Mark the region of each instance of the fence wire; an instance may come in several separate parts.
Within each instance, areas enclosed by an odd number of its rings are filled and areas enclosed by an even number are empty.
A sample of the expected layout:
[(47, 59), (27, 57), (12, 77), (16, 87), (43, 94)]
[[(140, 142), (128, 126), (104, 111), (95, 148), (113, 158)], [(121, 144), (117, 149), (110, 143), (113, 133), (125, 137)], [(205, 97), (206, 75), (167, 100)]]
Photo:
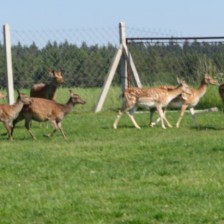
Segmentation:
[[(218, 38), (201, 38), (204, 40), (201, 40), (194, 38), (131, 38), (127, 40), (128, 47), (131, 53), (141, 78), (143, 85), (176, 84), (176, 76), (184, 79), (188, 82), (194, 84), (199, 83), (204, 75), (206, 73), (218, 79), (223, 78), (224, 66), (223, 62), (224, 58), (224, 37)], [(219, 80), (221, 82), (224, 80)]]
[[(22, 30), (10, 29), (12, 46), (12, 56), (14, 80), (14, 84), (16, 88), (29, 88), (33, 83), (44, 82), (48, 81), (48, 69), (62, 69), (66, 87), (102, 87), (112, 61), (119, 44), (119, 30), (117, 26), (105, 28), (101, 27), (91, 28), (81, 28), (66, 30)], [(127, 43), (143, 85), (154, 85), (167, 83), (172, 84), (176, 83), (176, 76), (184, 78), (189, 82), (196, 83), (200, 82), (201, 77), (206, 72), (214, 76), (218, 74), (223, 74), (224, 68), (223, 62), (224, 56), (224, 40), (200, 41), (196, 40), (180, 41), (153, 41), (143, 40), (131, 41)], [(141, 37), (162, 37), (181, 36), (181, 34), (172, 30), (161, 30), (137, 28), (126, 26), (126, 36), (134, 38)], [(3, 40), (3, 32), (1, 32), (0, 43), (0, 84), (1, 88), (6, 88), (5, 62)], [(112, 84), (120, 85), (119, 74), (119, 67)]]
[[(69, 87), (73, 86), (80, 87), (100, 87), (102, 86), (110, 65), (119, 43), (119, 29), (115, 27), (113, 28), (101, 28), (60, 30), (43, 30), (31, 31), (11, 30), (12, 56), (14, 80), (15, 87), (20, 88), (29, 88), (34, 83), (45, 82), (49, 79), (48, 72), (49, 69), (62, 69), (65, 82), (64, 86)], [(0, 41), (0, 55), (1, 59), (0, 70), (0, 85), (4, 88), (6, 85), (5, 70), (3, 38)]]

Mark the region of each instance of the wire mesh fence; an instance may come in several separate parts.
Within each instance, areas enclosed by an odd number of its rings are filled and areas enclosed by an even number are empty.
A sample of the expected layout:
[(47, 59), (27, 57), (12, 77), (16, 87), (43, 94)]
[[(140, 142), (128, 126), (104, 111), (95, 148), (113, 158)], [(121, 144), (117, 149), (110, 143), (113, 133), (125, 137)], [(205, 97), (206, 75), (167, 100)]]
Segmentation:
[(149, 38), (127, 38), (127, 43), (141, 78), (143, 85), (154, 85), (167, 83), (172, 84), (176, 83), (176, 76), (184, 79), (188, 82), (194, 84), (200, 82), (205, 73), (207, 73), (219, 79), (223, 77), (222, 74), (224, 70), (224, 64), (222, 63), (224, 58), (224, 37), (175, 37), (168, 38), (164, 37), (156, 38), (151, 37)]
[[(12, 55), (14, 82), (15, 87), (20, 88), (29, 88), (34, 83), (45, 82), (49, 79), (48, 72), (49, 69), (62, 69), (66, 87), (102, 87), (104, 81), (112, 60), (119, 45), (119, 29), (116, 27), (100, 28), (61, 30), (31, 30), (27, 31), (11, 29)], [(181, 36), (181, 34), (171, 30), (155, 30), (134, 28), (126, 26), (127, 44), (133, 58), (143, 86), (148, 85), (154, 85), (166, 83), (174, 84), (177, 76), (184, 78), (189, 82), (198, 83), (202, 75), (206, 72), (212, 75), (222, 74), (224, 69), (223, 61), (224, 55), (224, 39), (209, 40), (191, 39), (184, 39), (178, 40), (174, 38), (166, 39), (167, 36)], [(4, 49), (3, 42), (3, 32), (0, 38), (0, 86), (5, 89), (6, 83)], [(119, 75), (116, 75), (113, 81), (114, 85), (120, 85)], [(159, 36), (167, 40), (160, 40), (155, 38)], [(138, 37), (149, 37), (153, 39), (143, 38), (139, 39)], [(117, 73), (119, 73), (119, 67)]]
[[(107, 28), (109, 29), (84, 29), (68, 30), (28, 31), (11, 30), (12, 54), (14, 81), (15, 87), (22, 88), (29, 88), (32, 83), (40, 82), (44, 82), (48, 80), (48, 69), (62, 69), (65, 82), (65, 86), (95, 87), (102, 86), (104, 78), (117, 47), (118, 37), (118, 29)], [(1, 68), (1, 86), (5, 87), (4, 63), (3, 61)], [(3, 47), (1, 43), (1, 55), (3, 51)]]
[[(66, 30), (21, 30), (11, 29), (12, 57), (14, 80), (15, 87), (20, 88), (29, 88), (33, 83), (42, 82), (46, 82), (48, 79), (48, 69), (62, 69), (65, 82), (65, 86), (69, 87), (73, 86), (86, 87), (101, 87), (103, 84), (112, 60), (119, 45), (119, 29), (116, 27), (100, 28), (82, 28)], [(158, 30), (142, 29), (138, 29), (130, 27), (126, 27), (127, 36), (133, 36), (146, 35), (155, 36), (159, 34), (162, 35), (168, 35), (173, 31), (166, 31), (162, 32)], [(0, 86), (4, 89), (6, 85), (4, 49), (3, 42), (3, 32), (0, 38)], [(115, 85), (119, 85), (119, 75), (116, 75), (114, 81)]]

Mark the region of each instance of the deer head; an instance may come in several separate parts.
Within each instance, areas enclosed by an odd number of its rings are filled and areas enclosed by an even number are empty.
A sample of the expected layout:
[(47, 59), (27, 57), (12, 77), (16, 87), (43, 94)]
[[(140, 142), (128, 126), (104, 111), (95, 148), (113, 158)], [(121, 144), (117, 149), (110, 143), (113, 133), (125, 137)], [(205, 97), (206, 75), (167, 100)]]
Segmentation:
[(87, 102), (82, 99), (81, 98), (78, 94), (76, 94), (71, 90), (69, 90), (70, 96), (71, 99), (73, 104), (84, 104)]
[(206, 73), (204, 76), (204, 79), (203, 80), (205, 84), (207, 84), (218, 85), (218, 84), (217, 80), (214, 79)]
[(53, 80), (56, 85), (59, 85), (64, 83), (64, 81), (62, 76), (62, 72), (63, 71), (59, 70), (58, 71), (52, 70), (50, 68), (49, 73)]

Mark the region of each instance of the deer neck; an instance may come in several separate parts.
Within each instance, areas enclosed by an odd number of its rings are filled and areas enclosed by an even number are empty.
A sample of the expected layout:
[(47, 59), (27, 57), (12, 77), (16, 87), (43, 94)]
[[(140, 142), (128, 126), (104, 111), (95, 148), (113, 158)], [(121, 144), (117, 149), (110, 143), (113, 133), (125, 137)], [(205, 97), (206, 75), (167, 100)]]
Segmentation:
[(56, 91), (57, 87), (57, 84), (56, 83), (52, 81), (52, 82), (46, 85), (46, 87), (52, 90), (52, 91)]
[(202, 81), (200, 86), (198, 87), (197, 91), (199, 96), (201, 97), (205, 94), (207, 90), (208, 84), (207, 84), (203, 81)]
[(66, 115), (71, 112), (71, 111), (75, 104), (72, 102), (72, 98), (70, 98), (66, 104), (64, 106), (64, 111), (65, 115)]

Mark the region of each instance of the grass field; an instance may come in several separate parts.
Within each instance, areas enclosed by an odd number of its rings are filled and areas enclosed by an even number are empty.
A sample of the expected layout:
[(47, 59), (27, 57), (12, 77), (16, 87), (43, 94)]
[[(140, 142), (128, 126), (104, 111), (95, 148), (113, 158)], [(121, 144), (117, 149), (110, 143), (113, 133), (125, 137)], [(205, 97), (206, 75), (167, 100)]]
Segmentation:
[[(60, 224), (84, 223), (89, 224), (128, 223), (132, 224), (149, 223), (224, 223), (224, 194), (223, 190), (224, 182), (224, 148), (223, 144), (224, 126), (224, 116), (222, 112), (197, 114), (198, 128), (193, 125), (190, 116), (187, 112), (179, 129), (173, 128), (164, 130), (159, 126), (152, 129), (147, 126), (149, 117), (148, 113), (139, 113), (134, 116), (142, 129), (136, 131), (126, 116), (122, 117), (117, 131), (111, 128), (116, 115), (116, 111), (110, 110), (95, 114), (88, 111), (93, 105), (87, 104), (82, 106), (78, 105), (69, 116), (64, 119), (63, 124), (68, 140), (64, 140), (58, 131), (50, 140), (42, 136), (51, 130), (34, 122), (32, 128), (38, 140), (33, 141), (23, 126), (22, 121), (15, 130), (13, 142), (8, 142), (5, 136), (0, 136), (1, 153), (0, 162), (0, 224), (7, 224)], [(94, 94), (89, 95), (88, 91), (76, 90), (89, 102), (94, 102), (95, 98)], [(167, 117), (174, 125), (180, 113), (174, 112), (168, 112)], [(117, 101), (111, 99), (112, 104), (106, 101), (106, 108), (117, 109)], [(68, 96), (62, 94), (62, 101)]]

